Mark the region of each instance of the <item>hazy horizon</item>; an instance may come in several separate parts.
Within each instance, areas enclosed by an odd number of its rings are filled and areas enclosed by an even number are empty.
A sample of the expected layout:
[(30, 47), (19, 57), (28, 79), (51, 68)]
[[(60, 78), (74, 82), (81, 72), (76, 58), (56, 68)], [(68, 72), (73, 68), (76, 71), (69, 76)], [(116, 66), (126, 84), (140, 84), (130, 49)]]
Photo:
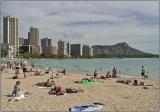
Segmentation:
[(127, 42), (130, 46), (145, 52), (156, 54), (160, 53), (159, 52), (159, 2), (157, 1), (74, 1), (18, 1), (14, 2), (8, 1), (2, 1), (2, 12), (1, 23), (2, 21), (1, 28), (3, 24), (3, 16), (16, 16), (19, 20), (19, 37), (27, 38), (29, 30), (31, 26), (39, 28), (40, 32), (40, 39), (47, 37), (52, 37), (53, 45), (57, 45), (57, 41), (61, 39), (63, 40), (70, 41), (73, 43), (79, 43), (91, 45), (111, 45), (122, 42)]

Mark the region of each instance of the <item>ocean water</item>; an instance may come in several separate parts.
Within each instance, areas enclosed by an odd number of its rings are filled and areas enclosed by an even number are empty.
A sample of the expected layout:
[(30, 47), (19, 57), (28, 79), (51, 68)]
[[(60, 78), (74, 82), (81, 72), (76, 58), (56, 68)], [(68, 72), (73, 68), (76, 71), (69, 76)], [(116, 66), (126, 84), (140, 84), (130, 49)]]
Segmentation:
[(120, 74), (134, 76), (138, 76), (139, 78), (141, 72), (141, 68), (142, 64), (145, 68), (146, 73), (148, 70), (149, 77), (151, 77), (153, 79), (159, 79), (159, 59), (157, 58), (128, 58), (120, 59), (116, 59), (98, 58), (100, 59), (95, 58), (93, 59), (31, 59), (27, 60), (29, 64), (34, 63), (34, 65), (41, 67), (52, 67), (52, 68), (60, 70), (65, 69), (68, 71), (77, 72), (89, 73), (93, 73), (95, 69), (101, 74), (103, 75), (107, 73), (107, 71), (112, 71), (113, 67), (119, 68), (118, 69), (119, 72), (120, 70)]

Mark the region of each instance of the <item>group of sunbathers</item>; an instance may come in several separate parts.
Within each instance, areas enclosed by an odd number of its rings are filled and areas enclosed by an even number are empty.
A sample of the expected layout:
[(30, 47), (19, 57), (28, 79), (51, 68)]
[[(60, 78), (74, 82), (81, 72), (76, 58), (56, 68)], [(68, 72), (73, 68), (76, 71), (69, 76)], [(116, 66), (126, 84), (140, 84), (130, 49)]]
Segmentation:
[(118, 80), (115, 82), (120, 83), (129, 85), (138, 86), (153, 86), (151, 85), (144, 85), (144, 82), (139, 82), (139, 84), (137, 80), (133, 80), (133, 81), (130, 79), (126, 79), (128, 80)]
[(98, 70), (95, 70), (94, 75), (94, 79), (104, 79), (113, 78), (117, 78), (117, 69), (114, 67), (112, 71), (112, 75), (110, 71), (107, 72), (106, 76), (102, 75), (101, 75), (96, 71)]

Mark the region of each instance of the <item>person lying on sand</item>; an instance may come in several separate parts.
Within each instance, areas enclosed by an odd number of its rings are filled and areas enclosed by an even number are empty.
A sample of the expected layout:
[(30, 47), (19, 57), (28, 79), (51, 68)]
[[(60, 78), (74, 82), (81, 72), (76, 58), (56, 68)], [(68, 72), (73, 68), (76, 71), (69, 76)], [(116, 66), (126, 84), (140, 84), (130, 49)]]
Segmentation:
[(55, 80), (54, 82), (53, 77), (50, 78), (45, 82), (38, 83), (35, 85), (40, 86), (53, 87), (51, 86), (55, 85)]
[(83, 81), (93, 82), (96, 81), (92, 78), (84, 78), (80, 81), (75, 81), (75, 83), (83, 83)]
[(48, 93), (54, 95), (60, 95), (66, 93), (74, 93), (83, 92), (83, 89), (79, 87), (78, 89), (72, 88), (66, 88), (59, 86), (60, 87), (55, 87), (51, 89)]
[(118, 80), (115, 82), (119, 83), (132, 85), (131, 80), (129, 79), (125, 80)]

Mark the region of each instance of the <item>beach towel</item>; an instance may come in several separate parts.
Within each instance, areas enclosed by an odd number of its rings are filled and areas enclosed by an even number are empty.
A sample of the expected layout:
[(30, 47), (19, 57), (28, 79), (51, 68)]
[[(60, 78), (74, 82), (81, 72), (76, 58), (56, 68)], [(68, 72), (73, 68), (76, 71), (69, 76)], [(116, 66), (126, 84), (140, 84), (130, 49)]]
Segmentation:
[(89, 111), (93, 111), (98, 110), (104, 107), (102, 106), (105, 104), (95, 104), (93, 105), (81, 106), (70, 108), (69, 111), (74, 112), (79, 112), (86, 111), (84, 112)]
[(26, 95), (19, 95), (21, 96), (13, 97), (14, 100), (19, 100), (27, 98), (24, 96)]
[(96, 81), (90, 82), (86, 80), (85, 79), (82, 83), (83, 85), (96, 84), (103, 84), (105, 82), (103, 82)]
[(18, 101), (22, 99), (25, 99), (26, 97), (26, 96), (22, 94), (23, 95), (18, 96), (14, 97), (16, 96), (11, 96), (11, 99), (7, 100), (10, 102), (11, 100)]

